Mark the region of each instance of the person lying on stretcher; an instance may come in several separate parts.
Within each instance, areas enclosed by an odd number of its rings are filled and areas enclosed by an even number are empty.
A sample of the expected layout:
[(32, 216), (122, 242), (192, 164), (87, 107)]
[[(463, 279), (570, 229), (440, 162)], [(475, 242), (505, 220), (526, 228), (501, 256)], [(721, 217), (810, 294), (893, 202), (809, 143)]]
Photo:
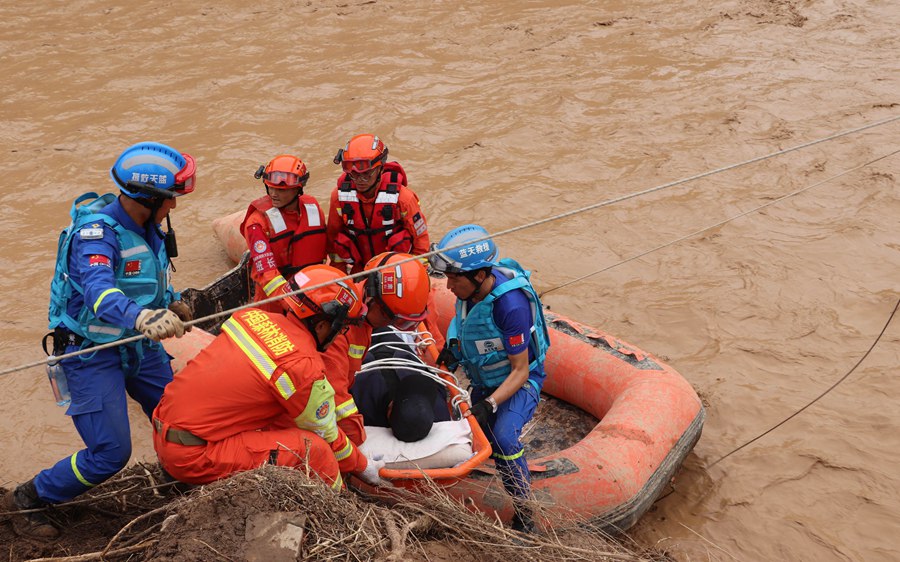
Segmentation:
[[(430, 378), (413, 368), (395, 368), (386, 366), (380, 369), (359, 372), (350, 392), (367, 426), (388, 427), (397, 439), (404, 442), (420, 441), (428, 435), (434, 422), (450, 421), (446, 389)], [(401, 359), (418, 360), (414, 353), (404, 350), (405, 346), (396, 335), (382, 332), (375, 335), (376, 340), (397, 344), (380, 346), (366, 356), (365, 364), (378, 360)]]
[(386, 330), (373, 334), (373, 344), (351, 390), (360, 412), (365, 420), (367, 439), (359, 448), (367, 454), (383, 457), (387, 468), (424, 470), (455, 467), (473, 457), (473, 438), (469, 422), (463, 419), (454, 420), (448, 405), (448, 388), (434, 380), (429, 367), (424, 364), (408, 343), (403, 342), (403, 335)]

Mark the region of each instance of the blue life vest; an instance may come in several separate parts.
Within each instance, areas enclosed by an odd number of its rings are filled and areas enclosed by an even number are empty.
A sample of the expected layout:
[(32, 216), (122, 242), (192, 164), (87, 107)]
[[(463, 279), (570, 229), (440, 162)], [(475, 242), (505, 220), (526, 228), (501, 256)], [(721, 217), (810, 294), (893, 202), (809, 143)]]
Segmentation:
[[(62, 326), (82, 337), (96, 343), (105, 343), (140, 334), (135, 330), (106, 323), (98, 319), (86, 301), (76, 319), (68, 314), (68, 303), (74, 290), (84, 296), (84, 289), (69, 277), (69, 256), (72, 240), (81, 229), (97, 223), (104, 223), (115, 231), (121, 257), (115, 271), (116, 287), (142, 308), (166, 308), (171, 301), (168, 291), (168, 259), (164, 243), (155, 255), (145, 239), (134, 232), (126, 229), (110, 216), (99, 212), (117, 199), (117, 195), (110, 193), (100, 196), (92, 192), (82, 195), (74, 201), (70, 213), (73, 222), (59, 236), (55, 272), (51, 284), (51, 291), (48, 317), (50, 329)], [(126, 272), (126, 263), (132, 267)]]
[[(500, 283), (485, 298), (466, 311), (466, 301), (456, 300), (456, 315), (448, 328), (447, 341), (458, 340), (458, 345), (449, 347), (465, 370), (473, 385), (485, 388), (494, 388), (500, 385), (512, 371), (510, 363), (502, 341), (503, 335), (493, 320), (493, 302), (511, 290), (522, 289), (528, 298), (531, 308), (533, 324), (529, 337), (529, 349), (534, 357), (528, 367), (531, 373), (538, 371), (543, 364), (550, 341), (540, 299), (529, 281), (530, 271), (525, 270), (514, 260), (504, 257), (494, 269), (509, 277), (508, 281)], [(541, 385), (543, 381), (535, 381), (535, 385)]]

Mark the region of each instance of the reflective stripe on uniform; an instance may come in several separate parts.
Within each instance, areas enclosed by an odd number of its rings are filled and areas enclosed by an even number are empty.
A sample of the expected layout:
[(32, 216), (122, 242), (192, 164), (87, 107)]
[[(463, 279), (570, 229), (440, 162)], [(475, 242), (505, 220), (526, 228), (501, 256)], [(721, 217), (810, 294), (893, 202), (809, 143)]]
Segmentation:
[(378, 193), (374, 204), (396, 204), (399, 199), (399, 192), (391, 194), (385, 191), (382, 191)]
[(282, 275), (278, 275), (270, 281), (265, 285), (263, 289), (266, 295), (271, 296), (279, 288), (287, 283), (285, 279)]
[(96, 314), (99, 307), (105, 297), (114, 292), (118, 292), (124, 294), (123, 290), (116, 288), (112, 288), (102, 292), (95, 302), (93, 306), (93, 310), (95, 314)]
[(349, 357), (356, 359), (361, 359), (364, 355), (366, 350), (365, 346), (350, 344), (348, 352)]
[(332, 489), (337, 490), (341, 490), (343, 487), (343, 481), (341, 476), (339, 472), (331, 486)]
[(351, 415), (358, 413), (358, 409), (353, 398), (351, 398), (343, 403), (337, 406), (336, 417), (339, 421)]
[(357, 194), (355, 190), (338, 190), (338, 201), (343, 202), (358, 202)]
[(287, 226), (280, 209), (273, 206), (265, 211), (265, 213), (272, 227), (275, 234), (277, 234), (287, 230)]
[(88, 326), (88, 330), (87, 331), (89, 335), (94, 334), (105, 334), (114, 336), (118, 337), (122, 334), (122, 330), (118, 328), (114, 327), (109, 327), (94, 325), (93, 324)]
[(502, 460), (511, 461), (515, 460), (524, 455), (524, 447), (521, 450), (514, 454), (508, 456), (497, 453), (493, 453), (491, 456), (498, 459)]
[(317, 227), (321, 226), (321, 219), (319, 213), (319, 207), (315, 204), (303, 204), (306, 214), (307, 220), (310, 227)]
[(278, 390), (282, 397), (286, 400), (290, 399), (296, 391), (295, 385), (287, 373), (283, 373), (277, 378), (275, 383)]
[(260, 373), (269, 381), (276, 368), (276, 364), (247, 332), (241, 324), (232, 318), (223, 324), (222, 329), (232, 340), (247, 356)]
[(350, 457), (353, 452), (353, 446), (350, 440), (345, 438), (346, 440), (346, 445), (338, 451), (334, 453), (336, 459), (339, 463), (344, 460)]
[(124, 259), (140, 254), (145, 253), (152, 253), (148, 246), (144, 245), (140, 245), (120, 251), (120, 257)]
[(88, 487), (94, 487), (95, 485), (89, 482), (84, 478), (80, 472), (77, 467), (77, 452), (72, 455), (70, 459), (73, 472), (77, 479), (83, 484)]

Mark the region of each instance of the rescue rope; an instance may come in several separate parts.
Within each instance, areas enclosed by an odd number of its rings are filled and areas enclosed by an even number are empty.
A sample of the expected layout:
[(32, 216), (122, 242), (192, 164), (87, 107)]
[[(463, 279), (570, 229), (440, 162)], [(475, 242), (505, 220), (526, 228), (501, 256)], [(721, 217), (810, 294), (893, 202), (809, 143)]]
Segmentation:
[[(430, 251), (420, 255), (367, 271), (345, 276), (335, 281), (310, 286), (300, 290), (294, 291), (185, 322), (185, 327), (227, 316), (244, 309), (278, 301), (284, 298), (297, 295), (338, 282), (354, 281), (371, 273), (418, 259), (423, 260), (438, 253), (467, 246), (473, 243), (503, 236), (631, 199), (680, 185), (809, 147), (894, 122), (900, 119), (900, 115), (867, 124), (760, 156), (639, 191), (613, 198), (507, 229), (493, 233), (494, 234), (437, 250)], [(0, 376), (62, 360), (142, 340), (146, 337), (141, 334), (58, 356), (50, 356), (44, 359), (1, 370)]]
[(881, 160), (897, 154), (900, 149), (894, 151), (815, 183), (744, 212), (732, 216), (724, 220), (655, 247), (569, 281), (542, 292), (538, 296), (542, 298), (549, 293), (568, 286), (593, 276), (630, 262), (662, 249), (726, 224), (730, 222), (800, 194), (823, 184), (870, 165)]
[(723, 460), (727, 458), (772, 432), (786, 423), (810, 407), (833, 390), (851, 375), (868, 356), (879, 342), (882, 337), (891, 323), (900, 305), (900, 300), (899, 298), (890, 315), (881, 331), (864, 354), (849, 371), (823, 392), (786, 418), (776, 424), (765, 431), (729, 452), (705, 467), (708, 469), (713, 467)]
[(413, 370), (420, 374), (429, 378), (443, 386), (455, 389), (458, 394), (451, 402), (451, 406), (458, 412), (458, 404), (469, 399), (469, 392), (460, 386), (460, 382), (455, 373), (425, 364), (411, 348), (424, 348), (433, 344), (434, 340), (428, 331), (403, 331), (391, 328), (394, 333), (400, 335), (409, 335), (416, 338), (416, 342), (394, 341), (386, 341), (375, 343), (369, 347), (369, 351), (384, 348), (409, 355), (411, 359), (400, 357), (392, 357), (372, 360), (363, 364), (357, 374), (386, 368), (404, 368)]

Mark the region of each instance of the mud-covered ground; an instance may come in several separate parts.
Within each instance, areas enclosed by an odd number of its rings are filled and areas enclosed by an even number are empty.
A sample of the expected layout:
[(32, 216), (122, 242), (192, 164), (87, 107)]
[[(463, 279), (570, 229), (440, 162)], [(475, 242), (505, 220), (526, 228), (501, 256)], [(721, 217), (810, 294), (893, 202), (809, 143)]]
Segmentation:
[(58, 541), (35, 541), (13, 535), (10, 525), (0, 525), (0, 544), (4, 545), (3, 559), (12, 562), (35, 559), (171, 560), (176, 561), (237, 560), (263, 561), (312, 560), (426, 560), (442, 562), (512, 559), (521, 560), (668, 560), (664, 553), (648, 551), (633, 544), (623, 545), (589, 528), (573, 526), (531, 536), (515, 533), (477, 513), (472, 513), (446, 497), (399, 494), (392, 505), (367, 499), (348, 491), (337, 493), (300, 471), (267, 466), (206, 486), (180, 490), (159, 483), (161, 476), (157, 465), (136, 465), (73, 503), (50, 510), (48, 514), (66, 530)]

